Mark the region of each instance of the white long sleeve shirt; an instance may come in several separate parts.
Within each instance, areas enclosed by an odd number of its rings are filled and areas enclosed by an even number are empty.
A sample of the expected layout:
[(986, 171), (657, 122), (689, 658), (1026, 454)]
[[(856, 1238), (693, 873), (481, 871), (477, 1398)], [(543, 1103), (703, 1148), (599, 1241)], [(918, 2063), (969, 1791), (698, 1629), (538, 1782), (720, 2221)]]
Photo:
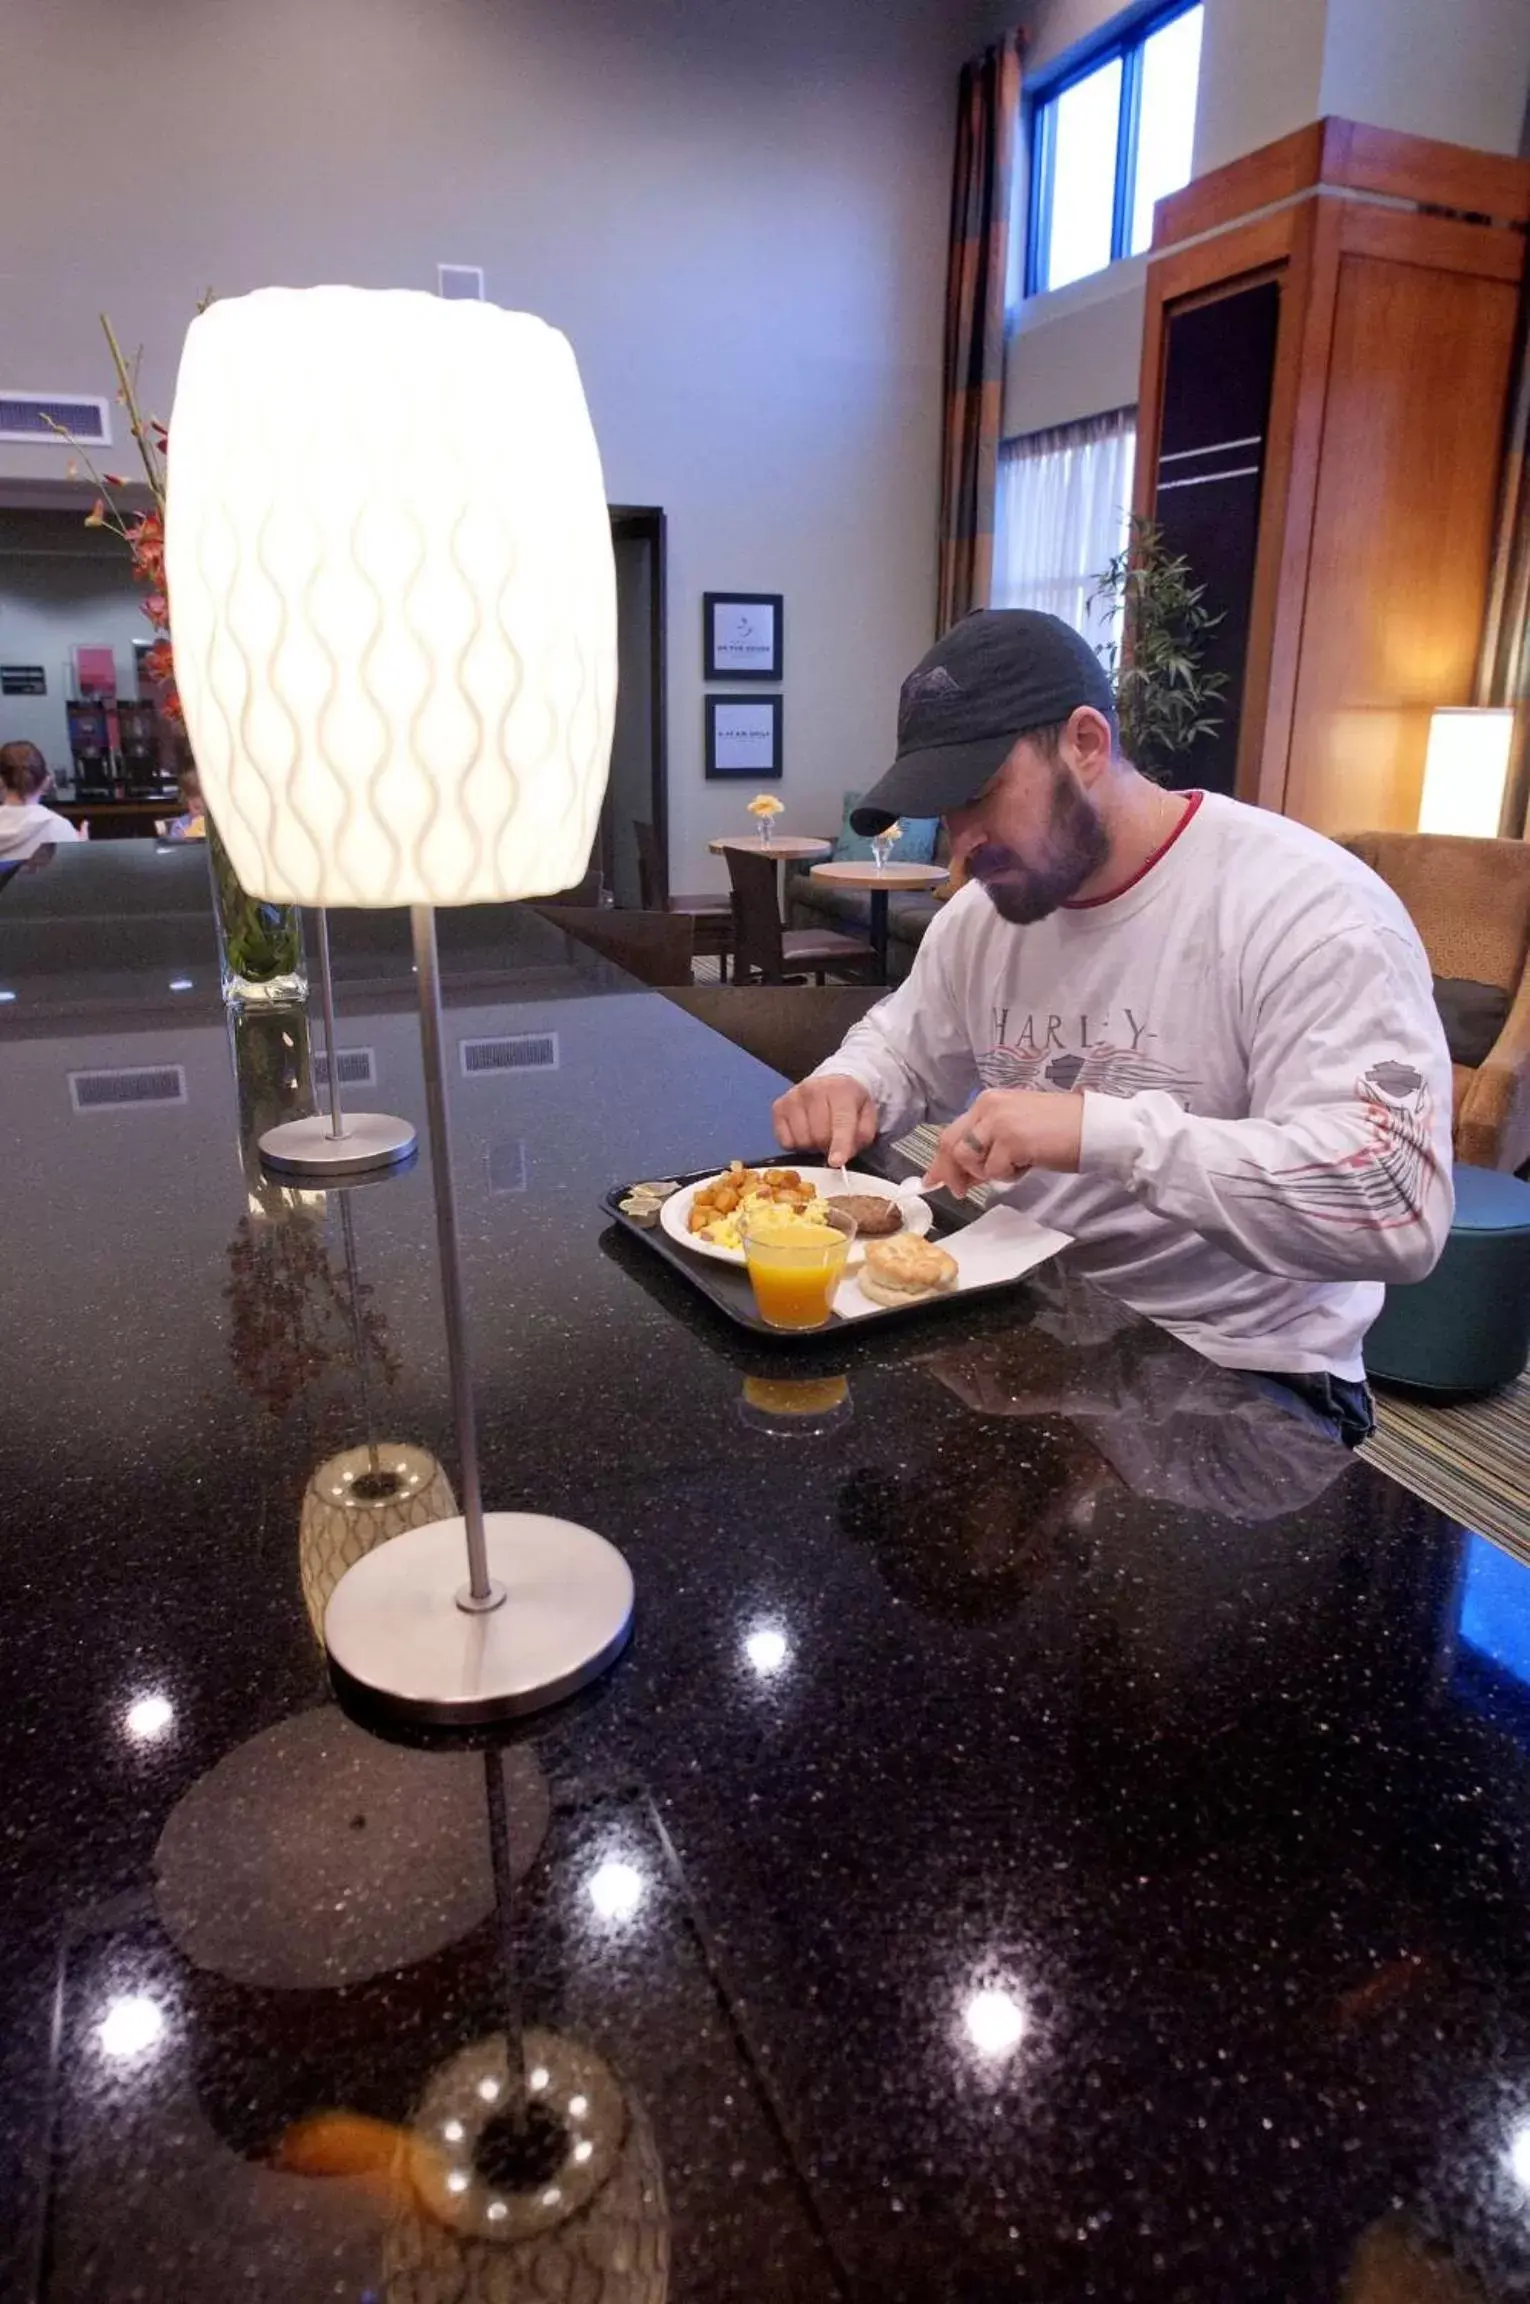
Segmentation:
[(1080, 1173), (1031, 1172), (1004, 1190), (1008, 1200), (1078, 1238), (1077, 1262), (1111, 1292), (1222, 1366), (1362, 1376), (1361, 1341), (1382, 1303), (1382, 1283), (1420, 1279), (1436, 1261), (1451, 1222), (1451, 1071), (1422, 946), (1398, 899), (1349, 852), (1291, 820), (1204, 794), (1166, 847), (1125, 890), (1021, 928), (1004, 922), (978, 885), (963, 889), (930, 926), (908, 980), (862, 1020), (820, 1072), (853, 1076), (875, 1097), (883, 1134), (958, 1115), (983, 1086), (1084, 1094)]
[(21, 861), (33, 856), (43, 845), (72, 843), (81, 838), (77, 828), (42, 804), (30, 802), (0, 804), (0, 862)]

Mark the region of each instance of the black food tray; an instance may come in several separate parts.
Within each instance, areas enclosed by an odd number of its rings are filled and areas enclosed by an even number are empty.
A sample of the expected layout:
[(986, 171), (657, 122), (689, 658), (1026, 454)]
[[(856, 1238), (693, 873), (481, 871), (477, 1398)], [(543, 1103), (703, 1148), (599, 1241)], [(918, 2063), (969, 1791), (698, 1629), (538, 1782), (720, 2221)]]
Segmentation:
[[(633, 1182), (611, 1187), (601, 1204), (623, 1233), (657, 1257), (736, 1326), (775, 1346), (812, 1345), (832, 1336), (846, 1338), (963, 1306), (969, 1309), (1023, 1283), (1027, 1275), (960, 1290), (905, 1306), (881, 1308), (849, 1321), (833, 1311), (826, 1326), (807, 1330), (781, 1330), (761, 1320), (746, 1269), (679, 1248), (658, 1223), (646, 1228), (622, 1214), (619, 1203), (633, 1190)], [(956, 1202), (946, 1209), (936, 1197), (930, 1201), (934, 1220), (928, 1237), (938, 1245), (961, 1231), (977, 1212), (958, 1212)], [(791, 1157), (776, 1149), (743, 1165), (759, 1169), (792, 1165)], [(720, 1173), (714, 1165), (667, 1177), (681, 1188)], [(852, 1162), (846, 1174), (885, 1187), (895, 1179)]]

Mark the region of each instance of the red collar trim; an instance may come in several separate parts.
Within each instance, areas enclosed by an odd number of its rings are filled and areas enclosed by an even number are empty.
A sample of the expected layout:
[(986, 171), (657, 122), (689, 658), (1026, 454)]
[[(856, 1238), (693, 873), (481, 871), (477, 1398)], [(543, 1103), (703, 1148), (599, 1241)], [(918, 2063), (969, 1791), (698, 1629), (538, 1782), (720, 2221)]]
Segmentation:
[(1181, 836), (1197, 812), (1205, 796), (1202, 790), (1194, 790), (1188, 796), (1187, 805), (1175, 826), (1164, 840), (1128, 879), (1115, 888), (1094, 898), (1067, 903), (1061, 908), (1071, 910), (1092, 909), (1113, 902), (1133, 888), (1154, 869)]

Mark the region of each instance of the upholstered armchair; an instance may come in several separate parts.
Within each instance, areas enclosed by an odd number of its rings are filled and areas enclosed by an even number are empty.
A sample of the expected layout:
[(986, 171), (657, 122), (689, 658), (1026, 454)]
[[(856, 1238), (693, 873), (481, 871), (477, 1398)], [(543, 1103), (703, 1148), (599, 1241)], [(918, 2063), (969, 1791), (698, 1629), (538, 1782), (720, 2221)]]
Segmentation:
[(1415, 923), (1429, 959), (1453, 1060), (1455, 1152), (1459, 1162), (1482, 1168), (1516, 1171), (1530, 1161), (1530, 841), (1373, 832), (1351, 835), (1342, 843), (1390, 885)]

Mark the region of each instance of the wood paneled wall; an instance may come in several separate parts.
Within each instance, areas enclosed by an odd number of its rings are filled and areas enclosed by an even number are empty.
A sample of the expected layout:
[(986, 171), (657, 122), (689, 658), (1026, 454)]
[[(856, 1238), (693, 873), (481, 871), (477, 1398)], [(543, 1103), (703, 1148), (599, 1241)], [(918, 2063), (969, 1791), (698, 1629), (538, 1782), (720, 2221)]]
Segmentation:
[(1237, 744), (1236, 792), (1330, 832), (1415, 828), (1430, 710), (1471, 700), (1485, 601), (1530, 198), (1530, 165), (1330, 120), (1228, 166), (1160, 204), (1149, 272), (1139, 419), (1137, 510), (1157, 511), (1168, 323), (1189, 304), (1208, 305), (1261, 277), (1278, 281), (1281, 299), (1260, 485), (1257, 552)]

